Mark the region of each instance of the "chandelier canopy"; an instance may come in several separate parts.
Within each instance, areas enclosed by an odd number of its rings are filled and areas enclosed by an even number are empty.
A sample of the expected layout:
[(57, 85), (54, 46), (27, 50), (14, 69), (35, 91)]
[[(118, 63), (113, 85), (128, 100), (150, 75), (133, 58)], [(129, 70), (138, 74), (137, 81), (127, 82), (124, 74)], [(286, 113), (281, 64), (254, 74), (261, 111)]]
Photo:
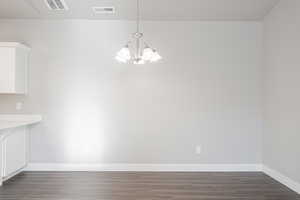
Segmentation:
[(137, 0), (137, 7), (136, 28), (136, 32), (132, 34), (132, 40), (128, 41), (126, 45), (117, 53), (116, 57), (115, 57), (118, 62), (126, 63), (141, 64), (146, 64), (144, 63), (149, 62), (151, 63), (156, 62), (162, 58), (155, 49), (151, 48), (147, 43), (143, 41), (143, 33), (140, 32), (140, 4), (139, 0)]

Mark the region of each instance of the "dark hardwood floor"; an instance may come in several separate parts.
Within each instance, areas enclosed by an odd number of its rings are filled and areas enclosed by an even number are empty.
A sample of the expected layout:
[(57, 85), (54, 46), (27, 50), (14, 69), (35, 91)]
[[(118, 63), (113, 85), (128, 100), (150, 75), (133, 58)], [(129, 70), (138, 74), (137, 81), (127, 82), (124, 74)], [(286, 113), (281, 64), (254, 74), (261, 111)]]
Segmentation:
[(21, 174), (6, 182), (0, 189), (0, 199), (3, 200), (300, 200), (300, 196), (289, 189), (262, 173), (251, 172), (241, 173), (186, 173), (164, 172), (156, 173), (152, 172), (53, 172), (27, 172)]

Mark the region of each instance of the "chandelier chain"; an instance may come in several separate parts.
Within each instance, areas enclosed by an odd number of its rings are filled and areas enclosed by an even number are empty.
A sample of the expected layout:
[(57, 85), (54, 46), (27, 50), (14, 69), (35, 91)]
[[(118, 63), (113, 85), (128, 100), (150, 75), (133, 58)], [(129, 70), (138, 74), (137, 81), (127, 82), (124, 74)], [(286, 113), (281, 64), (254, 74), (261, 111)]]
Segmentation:
[(139, 33), (140, 25), (140, 4), (139, 0), (137, 0), (137, 5), (136, 3), (137, 7), (136, 10), (137, 14), (136, 12), (137, 16), (136, 14), (136, 19), (137, 25), (136, 23), (137, 33)]

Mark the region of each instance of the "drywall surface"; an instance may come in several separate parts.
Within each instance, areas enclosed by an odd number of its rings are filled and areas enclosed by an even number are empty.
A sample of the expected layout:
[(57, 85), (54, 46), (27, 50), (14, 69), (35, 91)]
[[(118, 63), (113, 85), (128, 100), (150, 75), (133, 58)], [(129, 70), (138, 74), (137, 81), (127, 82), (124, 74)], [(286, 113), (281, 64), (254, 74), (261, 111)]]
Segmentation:
[[(35, 113), (43, 115), (43, 122), (30, 128), (31, 136), (31, 162), (42, 163), (156, 163), (160, 164), (177, 163), (232, 164), (261, 163), (262, 107), (262, 69), (261, 65), (262, 49), (262, 24), (258, 22), (142, 22), (142, 28), (147, 42), (158, 50), (163, 57), (162, 61), (156, 64), (149, 64), (140, 66), (120, 64), (114, 60), (115, 53), (127, 42), (135, 28), (132, 21), (104, 21), (70, 20), (55, 21), (39, 20), (0, 20), (0, 41), (20, 41), (31, 46), (29, 78), (29, 91), (28, 96), (0, 95), (0, 113)], [(15, 111), (16, 102), (24, 102), (22, 111)], [(196, 145), (201, 145), (201, 154), (195, 154)]]
[(300, 1), (296, 0), (284, 0), (279, 3), (265, 19), (265, 42), (266, 64), (266, 94), (265, 109), (266, 124), (263, 139), (263, 160), (264, 164), (273, 169), (296, 181), (300, 182), (300, 142), (300, 89), (299, 91), (300, 83), (299, 75), (300, 73), (300, 58), (299, 54), (300, 50), (300, 14), (299, 10), (300, 6)]

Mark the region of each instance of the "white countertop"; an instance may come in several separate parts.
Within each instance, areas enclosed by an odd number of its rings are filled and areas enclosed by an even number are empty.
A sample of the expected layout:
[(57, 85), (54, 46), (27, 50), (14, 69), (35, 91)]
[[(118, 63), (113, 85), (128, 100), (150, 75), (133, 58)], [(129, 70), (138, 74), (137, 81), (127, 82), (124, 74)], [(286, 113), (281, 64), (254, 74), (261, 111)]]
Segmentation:
[(6, 129), (13, 128), (21, 126), (24, 126), (40, 122), (42, 120), (42, 116), (40, 115), (13, 115), (15, 114), (9, 115), (1, 115), (0, 113), (0, 130)]

